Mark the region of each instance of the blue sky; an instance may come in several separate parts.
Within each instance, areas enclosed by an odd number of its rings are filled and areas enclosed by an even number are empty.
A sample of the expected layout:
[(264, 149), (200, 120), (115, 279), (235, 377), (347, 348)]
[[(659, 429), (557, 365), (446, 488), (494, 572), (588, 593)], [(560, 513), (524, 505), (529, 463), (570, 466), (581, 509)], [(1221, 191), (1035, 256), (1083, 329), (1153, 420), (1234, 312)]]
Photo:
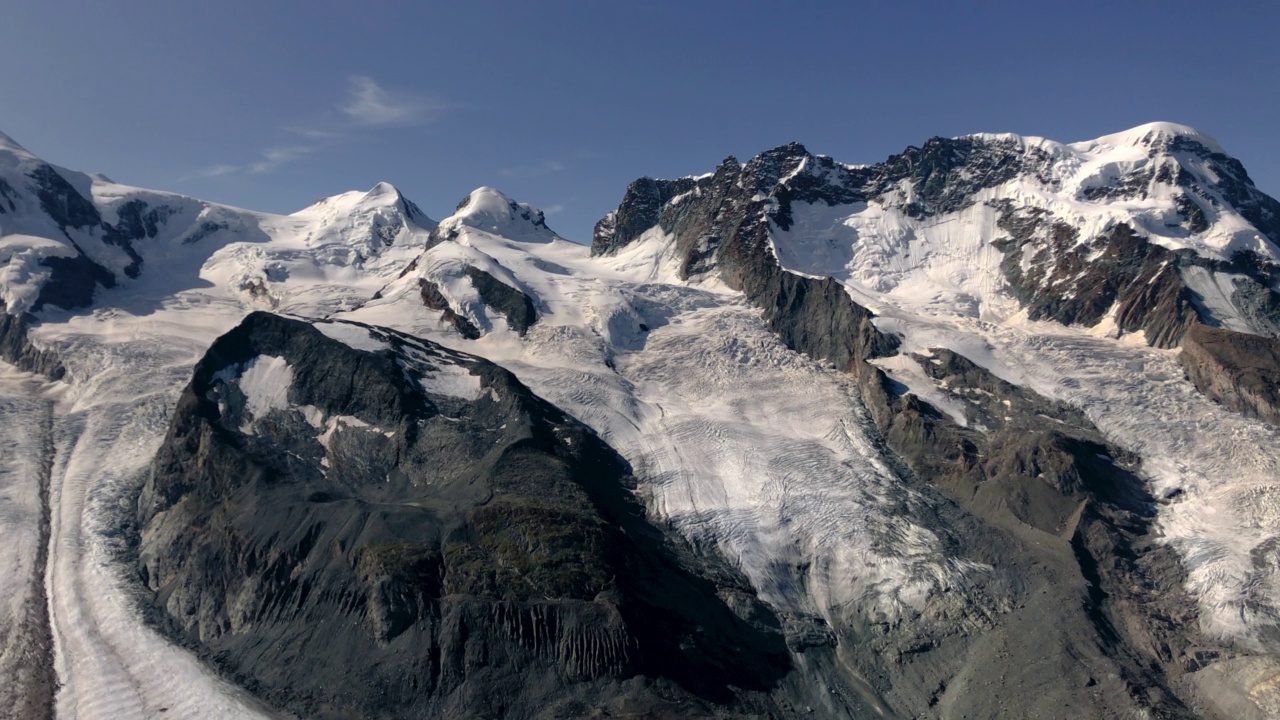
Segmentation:
[(488, 184), (547, 210), (550, 225), (568, 238), (587, 242), (595, 220), (617, 204), (628, 182), (642, 175), (666, 177), (707, 172), (730, 153), (743, 158), (794, 139), (845, 162), (874, 162), (935, 135), (1010, 131), (1074, 142), (1155, 120), (1182, 122), (1205, 130), (1243, 161), (1262, 190), (1280, 195), (1280, 3), (1052, 3), (646, 2), (335, 3), (330, 1), (114, 2), (9, 0), (0, 27), (0, 129), (48, 161), (136, 185), (169, 190), (255, 209), (287, 213), (331, 194), (390, 181), (437, 219), (474, 187)]

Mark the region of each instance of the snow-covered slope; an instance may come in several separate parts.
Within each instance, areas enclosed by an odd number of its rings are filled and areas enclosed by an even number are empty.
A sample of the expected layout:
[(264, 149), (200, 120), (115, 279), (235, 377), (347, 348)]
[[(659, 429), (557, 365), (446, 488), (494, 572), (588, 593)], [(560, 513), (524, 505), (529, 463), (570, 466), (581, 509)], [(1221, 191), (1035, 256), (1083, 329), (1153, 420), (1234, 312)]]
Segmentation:
[[(6, 379), (6, 388), (35, 388), (26, 400), (6, 398), (5, 425), (24, 429), (5, 454), (5, 477), (13, 476), (3, 515), (16, 518), (4, 531), (16, 550), (29, 547), (28, 534), (38, 529), (30, 503), (43, 491), (53, 504), (47, 567), (33, 567), (37, 556), (25, 551), (4, 561), (5, 587), (28, 587), (30, 572), (45, 574), (58, 682), (57, 717), (252, 717), (265, 712), (255, 700), (215, 679), (192, 656), (145, 628), (131, 599), (130, 581), (114, 555), (123, 515), (118, 506), (149, 463), (191, 367), (211, 341), (256, 307), (318, 315), (365, 301), (421, 251), (435, 223), (387, 184), (326, 199), (289, 217), (251, 212), (175, 195), (118, 185), (102, 177), (70, 172), (44, 163), (6, 137), (0, 137), (0, 293), (8, 313), (31, 318), (22, 328), (36, 325), (29, 342), (56, 351), (66, 382), (49, 386), (34, 379)], [(12, 599), (17, 613), (27, 601), (26, 590)], [(15, 347), (28, 338), (9, 335), (5, 347)], [(46, 480), (26, 470), (48, 465)]]
[[(1210, 138), (1189, 128), (1160, 122), (1089, 142), (1068, 144), (1011, 135), (983, 135), (933, 140), (873, 166), (845, 166), (790, 144), (741, 164), (730, 157), (713, 175), (669, 181), (638, 180), (619, 208), (598, 225), (593, 249), (602, 259), (629, 252), (660, 237), (668, 238), (680, 278), (722, 277), (767, 309), (795, 302), (774, 290), (772, 265), (813, 278), (835, 277), (852, 300), (878, 313), (877, 328), (905, 339), (901, 351), (929, 356), (932, 348), (950, 348), (1014, 384), (1079, 407), (1115, 443), (1141, 455), (1141, 474), (1160, 503), (1154, 532), (1181, 555), (1188, 589), (1199, 603), (1195, 624), (1211, 640), (1273, 658), (1277, 609), (1269, 591), (1275, 569), (1264, 558), (1274, 543), (1280, 512), (1264, 499), (1276, 490), (1272, 468), (1280, 455), (1280, 439), (1273, 426), (1241, 418), (1206, 400), (1186, 381), (1171, 352), (1145, 346), (1176, 347), (1188, 323), (1200, 322), (1263, 335), (1274, 335), (1280, 205), (1254, 188), (1242, 166)], [(936, 384), (902, 356), (877, 362), (900, 387), (958, 419), (970, 390)], [(810, 338), (792, 335), (799, 346), (816, 346)]]
[[(1183, 624), (1212, 646), (1165, 659), (1197, 683), (1204, 664), (1228, 679), (1205, 683), (1199, 703), (1239, 689), (1262, 709), (1280, 695), (1233, 679), (1238, 660), (1280, 670), (1274, 546), (1280, 534), (1278, 431), (1213, 404), (1184, 379), (1173, 350), (1189, 321), (1269, 336), (1280, 331), (1272, 295), (1280, 254), (1280, 205), (1253, 188), (1244, 169), (1210, 138), (1189, 128), (1159, 122), (1082, 144), (998, 134), (934, 140), (875, 165), (843, 165), (793, 144), (697, 178), (637, 182), (588, 247), (559, 238), (540, 211), (485, 187), (473, 192), (438, 226), (389, 185), (334, 196), (287, 217), (244, 211), (51, 168), (0, 136), (0, 288), (9, 314), (28, 313), (23, 335), (35, 349), (54, 353), (66, 373), (61, 383), (6, 376), (3, 407), (30, 422), (6, 468), (22, 476), (46, 461), (52, 514), (46, 575), (61, 717), (250, 716), (263, 710), (141, 623), (116, 533), (193, 367), (209, 344), (253, 309), (390, 327), (498, 363), (543, 397), (593, 429), (628, 461), (650, 513), (701, 549), (730, 558), (782, 619), (799, 674), (836, 676), (863, 705), (908, 714), (983, 713), (980, 668), (1000, 663), (1005, 692), (1039, 682), (1023, 710), (1044, 709), (1088, 685), (1095, 711), (1164, 712), (1194, 694), (1169, 680), (1175, 700), (1151, 700), (1125, 664), (1088, 639), (1044, 639), (1080, 664), (1060, 669), (1018, 645), (1054, 607), (1036, 606), (1042, 586), (1054, 602), (1093, 603), (1085, 576), (1015, 576), (1004, 549), (1035, 545), (1065, 567), (1082, 551), (1070, 533), (1097, 499), (1083, 500), (1062, 536), (1027, 523), (985, 529), (986, 516), (912, 473), (856, 366), (813, 351), (843, 327), (807, 316), (824, 277), (838, 281), (836, 303), (857, 303), (876, 312), (873, 330), (897, 338), (899, 353), (872, 361), (898, 406), (978, 442), (999, 435), (980, 390), (937, 381), (930, 353), (949, 348), (1025, 393), (1028, 407), (1078, 409), (1135, 472), (1156, 504), (1145, 558), (1177, 558), (1160, 576), (1165, 594), (1190, 593)], [(18, 553), (0, 561), (5, 582), (29, 581), (36, 569)], [(0, 527), (27, 545), (40, 529), (16, 511)], [(40, 488), (15, 489), (13, 507), (27, 513)], [(1135, 290), (1173, 288), (1171, 301)]]
[[(822, 615), (852, 603), (891, 620), (921, 608), (929, 595), (963, 584), (967, 573), (983, 573), (981, 564), (946, 555), (937, 537), (911, 518), (911, 506), (924, 501), (896, 483), (867, 436), (849, 380), (788, 351), (760, 322), (755, 309), (719, 282), (677, 283), (667, 244), (659, 234), (614, 257), (592, 259), (584, 246), (556, 238), (535, 221), (515, 226), (474, 219), (473, 207), (509, 203), (490, 189), (481, 189), (439, 228), (451, 237), (424, 252), (413, 271), (384, 290), (381, 298), (337, 317), (402, 328), (480, 354), (510, 369), (542, 395), (590, 425), (634, 464), (658, 513), (701, 542), (717, 544), (743, 568), (766, 599), (786, 611)], [(464, 272), (469, 267), (480, 269), (534, 299), (540, 318), (521, 338), (481, 296)], [(424, 280), (444, 287), (451, 311), (469, 318), (484, 334), (468, 343), (422, 303), (420, 284)], [(796, 577), (793, 566), (813, 557), (821, 558), (809, 577)]]
[[(1204, 309), (1221, 324), (1249, 325), (1248, 313), (1222, 296), (1234, 292), (1232, 280), (1243, 277), (1221, 266), (1245, 251), (1270, 264), (1280, 260), (1280, 206), (1253, 189), (1239, 163), (1227, 157), (1213, 139), (1183, 126), (1157, 122), (1093, 141), (1066, 145), (1048, 140), (1007, 135), (979, 135), (929, 143), (920, 152), (889, 160), (885, 176), (858, 188), (861, 198), (846, 205), (833, 196), (790, 202), (789, 219), (774, 230), (774, 248), (783, 267), (808, 274), (838, 277), (874, 306), (879, 302), (922, 310), (961, 311), (998, 322), (1021, 310), (1024, 304), (1016, 295), (1051, 291), (1067, 296), (1088, 291), (1090, 264), (1105, 255), (1108, 234), (1125, 225), (1150, 244), (1176, 252), (1188, 251), (1207, 262), (1187, 265), (1205, 270), (1183, 273), (1183, 280), (1204, 299)], [(802, 187), (802, 183), (858, 186), (865, 169), (826, 166), (816, 158), (803, 156), (781, 186)], [(1007, 267), (1010, 245), (1019, 246), (1019, 278), (1011, 280)], [(895, 177), (896, 163), (922, 164)], [(1060, 258), (1079, 256), (1061, 267)]]
[[(403, 265), (415, 248), (420, 248), (436, 224), (391, 186), (382, 182), (367, 193), (351, 192), (328, 198), (287, 217), (247, 211), (170, 194), (119, 185), (105, 178), (67, 171), (47, 165), (6, 137), (0, 139), (0, 290), (9, 313), (36, 312), (53, 305), (70, 310), (94, 303), (101, 305), (153, 302), (175, 293), (211, 283), (238, 293), (263, 306), (276, 307), (286, 294), (292, 302), (344, 303), (367, 297), (366, 286), (376, 286), (381, 264)], [(104, 298), (102, 292), (118, 288), (122, 291)], [(286, 283), (294, 290), (279, 291)]]
[[(1115, 320), (1116, 304), (1092, 327), (1069, 330), (1051, 323), (1028, 322), (1027, 296), (1016, 287), (1008, 267), (1012, 215), (1049, 218), (1073, 231), (1070, 243), (1053, 244), (1046, 233), (1020, 254), (1021, 276), (1078, 246), (1088, 250), (1068, 275), (1045, 273), (1040, 277), (1063, 297), (1088, 289), (1089, 262), (1104, 255), (1102, 239), (1118, 225), (1129, 225), (1143, 241), (1183, 254), (1180, 276), (1193, 295), (1202, 320), (1245, 333), (1272, 334), (1275, 325), (1250, 313), (1239, 289), (1260, 273), (1270, 276), (1279, 257), (1280, 205), (1253, 189), (1240, 165), (1206, 134), (1173, 123), (1153, 123), (1091, 141), (1068, 144), (1016, 135), (975, 135), (970, 139), (1018, 161), (1024, 170), (1006, 181), (986, 182), (988, 168), (963, 167), (947, 177), (976, 183), (963, 206), (919, 213), (921, 187), (905, 181), (866, 201), (843, 205), (791, 202), (789, 227), (771, 226), (772, 248), (785, 269), (840, 279), (854, 298), (883, 315), (880, 326), (904, 334), (910, 348), (951, 347), (992, 368), (1001, 376), (1081, 407), (1116, 441), (1143, 454), (1145, 472), (1159, 494), (1179, 497), (1161, 513), (1163, 534), (1186, 557), (1190, 583), (1205, 604), (1201, 624), (1215, 636), (1237, 638), (1258, 649), (1280, 620), (1273, 600), (1274, 566), (1255, 559), (1272, 541), (1280, 510), (1265, 498), (1278, 489), (1273, 479), (1280, 446), (1274, 428), (1241, 419), (1197, 397), (1167, 353), (1144, 349), (1141, 334), (1130, 340)], [(804, 158), (782, 187), (804, 175), (821, 173), (812, 158)]]

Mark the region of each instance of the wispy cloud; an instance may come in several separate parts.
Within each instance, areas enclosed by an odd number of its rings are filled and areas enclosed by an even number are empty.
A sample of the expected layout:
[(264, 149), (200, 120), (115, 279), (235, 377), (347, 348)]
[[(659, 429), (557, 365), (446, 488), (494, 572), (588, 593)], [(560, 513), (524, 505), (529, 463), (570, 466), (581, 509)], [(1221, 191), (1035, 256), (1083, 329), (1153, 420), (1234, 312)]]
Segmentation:
[(243, 166), (224, 164), (218, 164), (203, 169), (196, 172), (189, 176), (181, 178), (180, 181), (184, 181), (196, 178), (213, 178), (236, 174), (242, 170)]
[(540, 177), (563, 171), (568, 168), (562, 162), (551, 160), (535, 164), (514, 166), (500, 169), (499, 172), (503, 177), (521, 178)]
[(295, 145), (269, 148), (261, 152), (256, 160), (239, 165), (231, 164), (218, 164), (196, 172), (193, 177), (202, 178), (213, 178), (247, 174), (257, 175), (273, 173), (285, 165), (312, 154), (317, 149), (312, 146)]
[(313, 146), (297, 146), (269, 148), (261, 153), (261, 159), (248, 165), (247, 171), (252, 174), (264, 174), (272, 172), (287, 164), (311, 154), (316, 150)]
[(369, 76), (358, 75), (348, 78), (348, 98), (339, 108), (350, 120), (360, 126), (373, 127), (411, 126), (424, 124), (451, 107), (449, 103), (417, 94), (386, 89)]
[(319, 140), (332, 140), (344, 137), (347, 133), (337, 130), (323, 129), (315, 127), (297, 126), (285, 126), (283, 130), (303, 138), (314, 141)]
[(548, 216), (557, 214), (563, 211), (566, 207), (562, 204), (555, 204), (548, 207), (542, 209), (543, 213)]
[[(355, 75), (347, 78), (347, 86), (342, 99), (329, 107), (314, 123), (288, 125), (279, 129), (291, 137), (292, 142), (271, 146), (259, 152), (256, 158), (239, 164), (221, 163), (200, 170), (182, 180), (270, 174), (289, 164), (339, 145), (366, 137), (380, 129), (412, 127), (425, 125), (457, 105), (426, 94), (385, 88), (369, 75)], [(538, 170), (542, 174), (562, 169), (558, 162), (554, 168), (538, 167), (524, 170)]]

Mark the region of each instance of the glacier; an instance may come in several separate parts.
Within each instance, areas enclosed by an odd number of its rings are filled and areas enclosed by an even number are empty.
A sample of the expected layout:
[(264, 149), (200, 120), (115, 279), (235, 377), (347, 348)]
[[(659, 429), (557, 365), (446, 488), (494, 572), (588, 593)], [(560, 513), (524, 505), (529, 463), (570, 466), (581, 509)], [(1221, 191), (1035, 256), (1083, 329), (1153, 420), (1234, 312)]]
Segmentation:
[[(491, 360), (598, 433), (630, 462), (647, 508), (700, 547), (713, 547), (740, 567), (764, 601), (784, 613), (822, 617), (832, 626), (852, 612), (894, 624), (917, 616), (941, 593), (964, 593), (992, 571), (988, 564), (955, 552), (927, 523), (933, 500), (909, 487), (872, 433), (856, 382), (840, 370), (787, 349), (750, 303), (713, 273), (683, 276), (673, 238), (656, 226), (613, 255), (601, 256), (550, 231), (541, 212), (487, 187), (474, 191), (451, 217), (435, 223), (388, 185), (329, 198), (290, 216), (257, 213), (126, 187), (78, 174), (68, 180), (105, 213), (138, 199), (170, 209), (158, 232), (135, 246), (146, 260), (138, 277), (127, 277), (128, 258), (108, 247), (92, 259), (122, 278), (82, 309), (42, 308), (29, 342), (60, 357), (67, 374), (57, 382), (4, 367), (0, 382), (5, 457), (0, 469), (0, 531), (8, 541), (0, 556), (0, 578), (16, 592), (2, 611), (17, 618), (44, 589), (56, 661), (58, 717), (271, 717), (274, 713), (149, 627), (137, 612), (133, 589), (119, 561), (121, 520), (166, 430), (178, 394), (205, 347), (254, 309), (313, 319), (324, 333), (359, 349), (378, 348), (380, 340), (357, 323), (391, 328)], [(1087, 328), (1031, 319), (1005, 282), (997, 200), (1011, 198), (1059, 213), (1087, 236), (1121, 220), (1134, 222), (1152, 244), (1226, 261), (1240, 249), (1280, 262), (1280, 250), (1223, 199), (1205, 203), (1207, 231), (1171, 227), (1173, 199), (1156, 185), (1143, 197), (1084, 202), (1082, 193), (1158, 167), (1150, 143), (1188, 137), (1218, 153), (1218, 143), (1181, 125), (1155, 124), (1073, 145), (1016, 136), (979, 136), (1046, 157), (1046, 182), (1024, 176), (980, 190), (967, 208), (923, 219), (881, 203), (794, 203), (790, 227), (770, 226), (771, 250), (783, 269), (842, 282), (850, 297), (876, 313), (876, 327), (903, 338), (902, 356), (875, 362), (916, 395), (961, 420), (965, 401), (918, 370), (906, 354), (952, 349), (1008, 381), (1081, 409), (1112, 442), (1140, 455), (1143, 479), (1157, 498), (1161, 538), (1182, 557), (1203, 632), (1249, 653), (1280, 655), (1280, 574), (1275, 548), (1280, 532), (1280, 438), (1275, 427), (1231, 412), (1202, 396), (1184, 376), (1174, 350), (1149, 347), (1141, 333), (1124, 333), (1111, 318)], [(60, 228), (33, 204), (0, 216), (0, 290), (10, 312), (32, 311), (49, 276), (40, 261), (91, 246), (95, 231)], [(466, 270), (476, 267), (533, 302), (539, 320), (522, 333), (479, 295)], [(1231, 277), (1205, 270), (1189, 280), (1226, 327), (1249, 327), (1230, 301)], [(263, 357), (244, 391), (260, 411), (277, 405), (280, 369)], [(451, 309), (479, 329), (480, 338), (466, 340), (421, 300), (423, 282), (437, 286)], [(0, 177), (29, 172), (39, 161), (0, 135)], [(33, 579), (41, 499), (42, 476), (50, 511), (46, 577)], [(472, 380), (441, 375), (443, 393), (473, 397)], [(1182, 169), (1212, 176), (1198, 156), (1175, 153)], [(0, 669), (16, 662), (0, 646)]]

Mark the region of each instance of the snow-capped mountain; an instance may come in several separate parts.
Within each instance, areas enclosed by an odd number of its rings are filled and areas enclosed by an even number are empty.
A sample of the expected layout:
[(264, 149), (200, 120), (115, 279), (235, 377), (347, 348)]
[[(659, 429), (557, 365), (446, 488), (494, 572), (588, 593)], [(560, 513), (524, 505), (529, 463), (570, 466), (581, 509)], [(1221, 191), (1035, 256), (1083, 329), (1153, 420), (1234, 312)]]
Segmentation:
[(18, 592), (4, 614), (0, 664), (26, 717), (494, 716), (575, 717), (597, 712), (665, 717), (1266, 717), (1280, 714), (1277, 578), (1280, 340), (1280, 204), (1254, 188), (1242, 165), (1203, 132), (1161, 122), (1080, 144), (996, 134), (933, 140), (874, 165), (845, 165), (792, 143), (691, 179), (635, 181), (586, 246), (558, 237), (537, 209), (481, 187), (437, 225), (390, 185), (334, 196), (287, 217), (244, 211), (59, 170), (0, 137), (0, 354), (13, 365), (0, 380), (6, 442), (0, 571)]

